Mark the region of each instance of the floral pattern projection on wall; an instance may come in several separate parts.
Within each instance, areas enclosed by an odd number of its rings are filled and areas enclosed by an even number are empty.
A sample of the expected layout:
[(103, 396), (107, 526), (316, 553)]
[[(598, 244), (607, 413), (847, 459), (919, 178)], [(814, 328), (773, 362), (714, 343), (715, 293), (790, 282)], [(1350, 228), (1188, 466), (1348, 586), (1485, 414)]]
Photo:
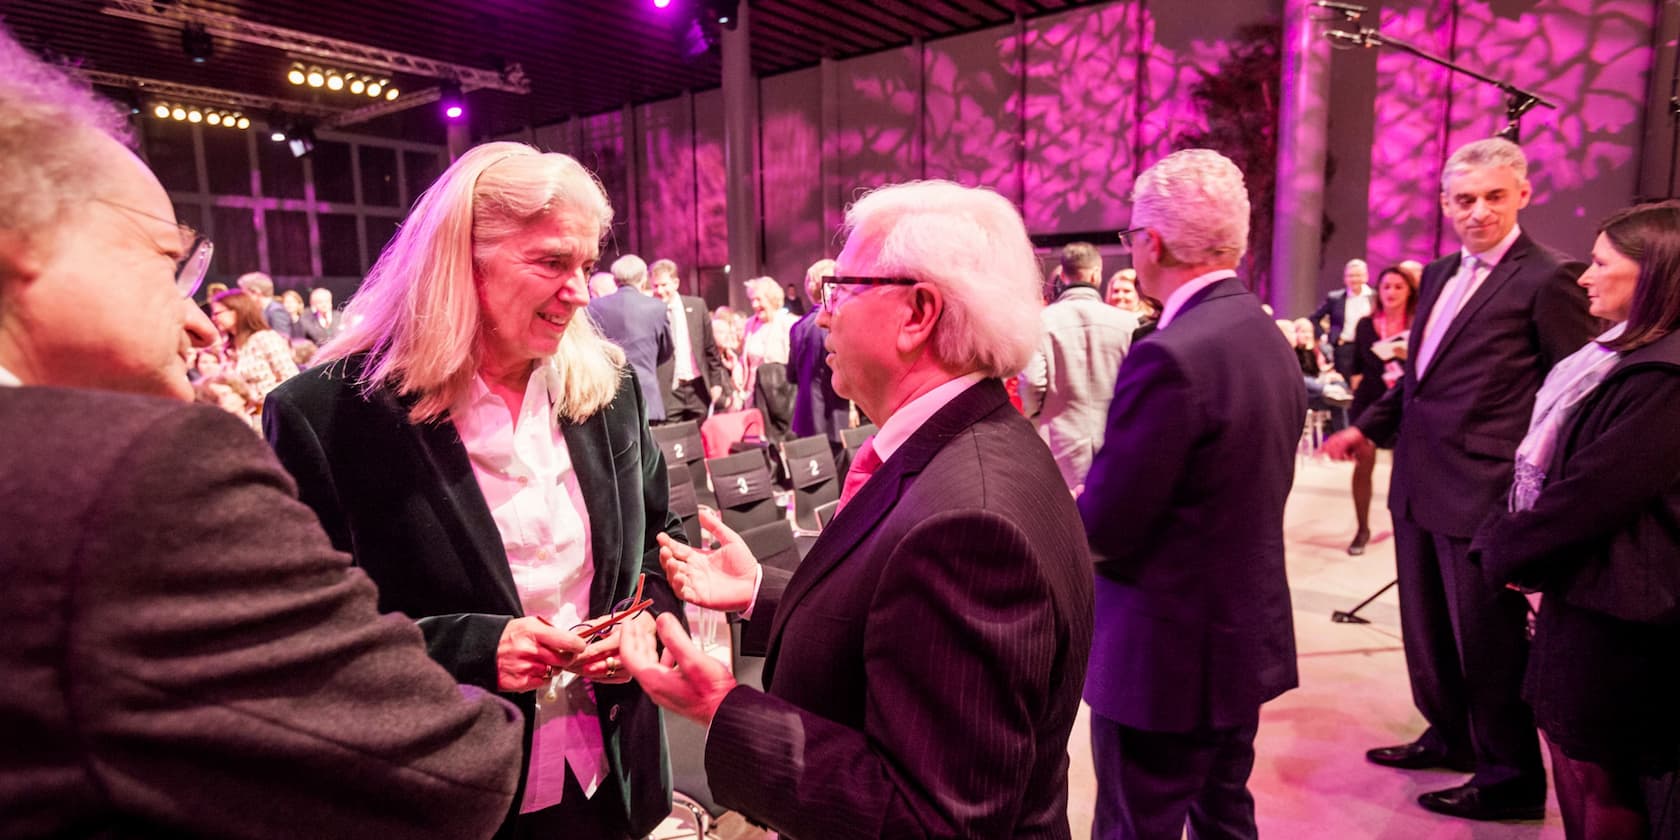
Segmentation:
[(696, 200), (690, 99), (678, 98), (639, 106), (635, 111), (638, 137), (638, 248), (649, 261), (665, 258), (677, 261), (682, 277), (686, 278), (697, 265), (695, 217)]
[(600, 181), (615, 212), (610, 232), (603, 243), (603, 258), (629, 251), (630, 198), (623, 111), (613, 111), (584, 118), (579, 126), (581, 144), (576, 156)]
[(811, 68), (763, 79), (760, 86), (762, 200), (764, 271), (786, 283), (801, 285), (807, 266), (838, 249), (830, 226), (824, 223), (822, 195), (819, 186), (823, 163), (821, 120), (821, 68)]
[[(1381, 17), (1382, 31), (1553, 100), (1558, 110), (1535, 108), (1522, 120), (1522, 144), (1530, 160), (1535, 199), (1523, 216), (1523, 228), (1539, 240), (1584, 258), (1596, 223), (1632, 198), (1636, 184), (1642, 113), (1651, 58), (1650, 37), (1656, 9), (1649, 0), (1401, 0)], [(1458, 246), (1450, 229), (1442, 224), (1438, 198), (1438, 176), (1445, 157), (1460, 144), (1491, 135), (1505, 125), (1503, 95), (1495, 89), (1394, 50), (1379, 54), (1370, 199), (1370, 258), (1379, 265), (1410, 258), (1426, 261)]]
[(1020, 109), (1020, 42), (1012, 27), (1002, 31), (995, 29), (928, 42), (924, 47), (923, 62), (925, 70), (923, 123), (925, 176), (941, 178), (972, 186), (989, 187), (1017, 204), (1022, 204), (1022, 117)]
[(721, 91), (714, 90), (695, 94), (694, 169), (698, 199), (695, 222), (698, 239), (697, 262), (703, 266), (722, 266), (728, 264), (727, 209), (723, 105)]

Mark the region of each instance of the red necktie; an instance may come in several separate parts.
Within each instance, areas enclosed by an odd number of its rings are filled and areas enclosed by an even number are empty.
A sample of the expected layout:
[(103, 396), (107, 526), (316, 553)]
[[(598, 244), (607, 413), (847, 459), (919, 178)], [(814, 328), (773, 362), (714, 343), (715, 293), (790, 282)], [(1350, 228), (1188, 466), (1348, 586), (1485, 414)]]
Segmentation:
[(857, 453), (846, 475), (836, 510), (836, 515), (865, 484), (882, 463), (873, 446), (873, 435), (864, 442)]

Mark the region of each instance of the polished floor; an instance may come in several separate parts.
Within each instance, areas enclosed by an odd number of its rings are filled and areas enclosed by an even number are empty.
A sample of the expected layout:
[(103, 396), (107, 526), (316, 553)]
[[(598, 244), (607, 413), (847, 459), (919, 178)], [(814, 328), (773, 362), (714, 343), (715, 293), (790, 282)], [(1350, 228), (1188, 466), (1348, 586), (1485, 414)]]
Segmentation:
[[(1418, 793), (1458, 784), (1465, 777), (1447, 772), (1390, 770), (1368, 764), (1362, 756), (1365, 748), (1408, 741), (1421, 730), (1421, 721), (1411, 703), (1400, 642), (1397, 601), (1392, 589), (1360, 612), (1370, 625), (1332, 623), (1331, 612), (1348, 609), (1393, 579), (1394, 563), (1389, 520), (1382, 491), (1389, 481), (1386, 456), (1378, 464), (1372, 519), (1375, 538), (1365, 556), (1354, 558), (1344, 552), (1354, 528), (1348, 490), (1351, 466), (1303, 458), (1286, 515), (1289, 572), (1294, 604), (1302, 686), (1265, 706), (1257, 739), (1257, 764), (1251, 780), (1261, 836), (1279, 838), (1379, 838), (1383, 840), (1502, 840), (1506, 838), (1563, 838), (1562, 826), (1553, 800), (1544, 821), (1481, 823), (1438, 817), (1415, 804)], [(1084, 714), (1070, 742), (1070, 820), (1076, 840), (1088, 839), (1095, 792)], [(739, 839), (763, 836), (732, 814), (719, 821), (713, 836)]]

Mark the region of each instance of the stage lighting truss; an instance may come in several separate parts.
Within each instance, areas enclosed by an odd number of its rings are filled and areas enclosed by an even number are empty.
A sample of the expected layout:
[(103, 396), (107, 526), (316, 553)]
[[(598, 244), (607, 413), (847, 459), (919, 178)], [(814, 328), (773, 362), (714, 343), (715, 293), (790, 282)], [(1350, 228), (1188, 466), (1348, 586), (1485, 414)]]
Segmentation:
[(207, 125), (213, 127), (246, 130), (250, 128), (252, 122), (242, 112), (225, 108), (204, 106), (184, 103), (173, 103), (159, 100), (152, 105), (150, 112), (156, 119)]
[(310, 63), (301, 60), (292, 62), (286, 73), (286, 80), (295, 87), (304, 87), (375, 100), (396, 101), (401, 93), (388, 75), (361, 70), (350, 70)]
[(181, 3), (158, 4), (151, 0), (109, 0), (101, 13), (161, 26), (180, 26), (190, 23), (197, 24), (212, 36), (274, 48), (295, 56), (306, 56), (323, 67), (322, 86), (326, 85), (325, 69), (329, 65), (340, 68), (362, 68), (384, 74), (458, 80), (465, 90), (490, 89), (519, 94), (530, 93), (530, 82), (519, 67), (511, 64), (495, 70), (450, 63), (329, 37), (259, 23)]

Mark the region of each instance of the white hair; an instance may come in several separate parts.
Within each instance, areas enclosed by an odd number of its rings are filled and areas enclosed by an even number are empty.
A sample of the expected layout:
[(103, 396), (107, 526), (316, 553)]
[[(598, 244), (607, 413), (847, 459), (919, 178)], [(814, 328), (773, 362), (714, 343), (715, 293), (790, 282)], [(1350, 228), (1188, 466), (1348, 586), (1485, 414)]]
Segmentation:
[(71, 207), (96, 195), (110, 172), (105, 166), (89, 165), (107, 154), (104, 137), (129, 146), (131, 134), (123, 114), (84, 83), (29, 53), (0, 25), (0, 131), (0, 156), (5, 172), (0, 178), (0, 230), (30, 242), (47, 243)]
[(1506, 139), (1496, 137), (1471, 142), (1459, 147), (1449, 158), (1443, 168), (1441, 182), (1443, 194), (1447, 192), (1448, 181), (1455, 175), (1475, 169), (1504, 167), (1510, 169), (1520, 182), (1526, 180), (1528, 166), (1526, 157), (1520, 146)]
[(1133, 208), (1132, 225), (1154, 230), (1173, 259), (1184, 265), (1235, 265), (1246, 252), (1250, 221), (1250, 204), (1242, 173), (1231, 160), (1210, 149), (1193, 149), (1176, 152), (1152, 165), (1137, 178), (1132, 195)]
[(613, 262), (610, 269), (616, 284), (621, 287), (630, 286), (640, 289), (645, 287), (648, 276), (648, 267), (644, 260), (635, 255), (623, 255)]
[(933, 180), (886, 186), (864, 195), (847, 209), (845, 223), (849, 236), (875, 245), (874, 264), (867, 269), (875, 275), (903, 276), (934, 285), (943, 297), (943, 312), (933, 334), (933, 353), (946, 366), (979, 371), (994, 377), (1014, 376), (1026, 366), (1039, 336), (1041, 308), (1039, 269), (1021, 214), (1007, 199), (989, 189), (963, 186), (949, 181)]

